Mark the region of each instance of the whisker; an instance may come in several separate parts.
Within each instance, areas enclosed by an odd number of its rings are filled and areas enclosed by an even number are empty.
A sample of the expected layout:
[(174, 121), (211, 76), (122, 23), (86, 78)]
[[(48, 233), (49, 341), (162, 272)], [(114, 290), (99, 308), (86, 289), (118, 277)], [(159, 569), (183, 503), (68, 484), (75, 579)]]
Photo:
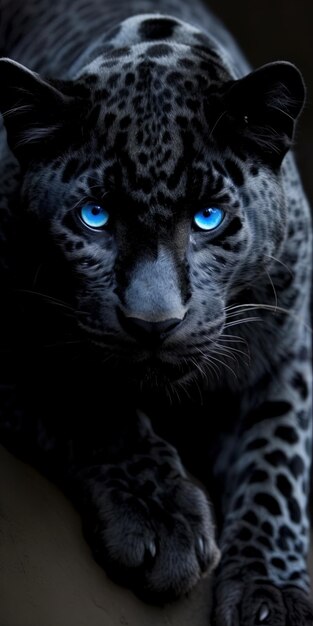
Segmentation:
[(180, 386), (187, 395), (188, 397), (188, 393), (187, 391), (182, 383), (180, 383), (180, 385), (173, 384), (167, 385), (165, 387), (167, 395), (168, 395), (170, 403), (172, 406), (174, 404), (175, 398), (179, 401), (180, 401), (180, 396), (178, 391), (177, 386), (179, 387)]
[(205, 373), (203, 369), (200, 364), (195, 358), (191, 357), (190, 360), (196, 368), (200, 373), (203, 378), (206, 378)]
[[(180, 401), (180, 398), (181, 400), (178, 389), (179, 390), (186, 395), (188, 399), (191, 399), (191, 395), (188, 391), (188, 385), (189, 384), (184, 381), (178, 380), (179, 381), (175, 381), (175, 383), (171, 385), (171, 390), (175, 393), (178, 400)], [(195, 377), (193, 377), (193, 381), (196, 381)], [(198, 391), (199, 389), (197, 383), (196, 384)]]
[(222, 361), (216, 357), (210, 354), (210, 360), (213, 360), (223, 366), (227, 368), (233, 375), (236, 379), (237, 381), (238, 379), (238, 377), (236, 373), (232, 367), (228, 364)]
[(222, 112), (214, 124), (210, 132), (209, 138), (210, 137), (212, 136), (214, 131), (224, 116), (227, 112), (226, 110)]
[[(312, 332), (312, 328), (303, 320), (297, 316), (294, 312), (279, 306), (264, 304), (251, 303), (247, 303), (242, 305), (236, 305), (228, 309), (232, 311), (230, 314), (227, 314), (227, 319), (238, 315), (242, 313), (246, 313), (255, 310), (261, 310), (270, 311), (276, 313), (284, 313), (298, 322), (303, 324), (306, 329)], [(235, 309), (239, 309), (236, 312)], [(225, 324), (226, 329), (227, 324)]]
[(292, 269), (287, 265), (279, 259), (271, 255), (266, 254), (265, 256), (278, 263), (283, 267), (289, 272), (291, 276), (294, 276), (294, 273)]
[(230, 358), (238, 364), (238, 360), (235, 354), (232, 354), (231, 349), (227, 349), (227, 347), (225, 346), (221, 346), (217, 343), (214, 344), (214, 349), (215, 349), (214, 353), (218, 354), (218, 355), (223, 357)]
[[(235, 353), (240, 355), (246, 358), (247, 360), (247, 365), (250, 361), (250, 354), (238, 349), (231, 346), (232, 347), (228, 348), (227, 347), (222, 345), (223, 350), (227, 350), (226, 354), (232, 354), (232, 356), (235, 356), (231, 353)], [(220, 347), (219, 344), (217, 344), (215, 345), (219, 348)]]
[(75, 308), (71, 306), (67, 303), (54, 297), (44, 293), (36, 291), (37, 290), (23, 289), (17, 289), (14, 291), (21, 293), (38, 296), (57, 306), (67, 309), (74, 313), (75, 312), (77, 312)]
[(262, 318), (258, 317), (247, 317), (249, 318), (240, 319), (235, 321), (227, 322), (226, 321), (225, 328), (226, 329), (234, 326), (238, 326), (247, 323), (256, 322), (261, 322), (263, 321)]
[(268, 277), (269, 280), (274, 294), (275, 304), (275, 308), (277, 311), (278, 303), (278, 299), (276, 290), (274, 284), (270, 275), (268, 271), (268, 270), (265, 269), (265, 272)]
[(256, 309), (260, 309), (269, 310), (275, 312), (279, 311), (290, 315), (290, 311), (282, 307), (278, 307), (274, 305), (257, 303), (243, 303), (245, 304), (235, 305), (229, 308), (228, 311), (231, 311), (230, 315), (229, 315), (227, 311), (227, 316), (238, 314), (243, 311), (247, 311)]
[(195, 348), (201, 355), (203, 359), (206, 363), (206, 366), (209, 367), (210, 372), (212, 370), (218, 381), (219, 379), (220, 372), (218, 366), (211, 362), (210, 357), (212, 355), (209, 355), (202, 351), (199, 347), (195, 347)]
[[(219, 342), (229, 345), (231, 349), (232, 348), (238, 344), (244, 344), (248, 351), (249, 353), (249, 346), (247, 340), (243, 338), (233, 339), (228, 339), (227, 334), (223, 334), (218, 338)], [(238, 350), (240, 348), (233, 348)]]
[(226, 333), (222, 333), (219, 337), (219, 341), (222, 340), (227, 341), (227, 343), (232, 343), (236, 344), (237, 343), (241, 343), (245, 344), (248, 349), (249, 349), (248, 343), (246, 339), (242, 337), (235, 335)]
[[(207, 376), (205, 371), (200, 365), (195, 358), (190, 358), (191, 362), (194, 364), (195, 368), (199, 371), (201, 376), (206, 383), (207, 380)], [(201, 388), (199, 387), (197, 379), (195, 377), (194, 382), (195, 384), (199, 393), (200, 401), (202, 404), (203, 398)]]
[(75, 345), (82, 344), (86, 343), (82, 340), (84, 339), (76, 339), (74, 340), (68, 340), (64, 341), (60, 340), (52, 343), (43, 344), (43, 347), (45, 348), (64, 347), (62, 346)]
[(237, 339), (228, 338), (226, 334), (223, 334), (218, 337), (219, 341), (223, 341), (228, 344), (234, 344), (236, 345), (238, 343), (247, 343), (247, 341), (242, 338), (235, 338)]
[(41, 262), (38, 266), (36, 271), (34, 275), (32, 284), (33, 288), (34, 288), (38, 280), (40, 272), (43, 266), (43, 265)]

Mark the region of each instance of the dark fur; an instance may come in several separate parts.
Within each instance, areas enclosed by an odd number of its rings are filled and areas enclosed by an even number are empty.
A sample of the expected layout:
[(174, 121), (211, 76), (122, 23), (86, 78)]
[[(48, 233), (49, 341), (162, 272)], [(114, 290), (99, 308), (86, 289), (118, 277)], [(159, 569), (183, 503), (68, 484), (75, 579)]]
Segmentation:
[[(1, 439), (9, 448), (44, 471), (66, 491), (82, 513), (84, 531), (97, 559), (113, 577), (147, 599), (161, 602), (190, 590), (204, 573), (217, 567), (214, 613), (217, 625), (269, 623), (281, 626), (307, 626), (313, 623), (306, 561), (309, 541), (308, 501), (312, 412), (311, 408), (312, 364), (309, 318), (312, 240), (308, 205), (291, 152), (295, 123), (303, 106), (305, 91), (300, 72), (290, 63), (277, 62), (251, 72), (235, 44), (217, 20), (201, 6), (162, 1), (157, 15), (151, 2), (120, 4), (116, 14), (95, 0), (86, 6), (78, 0), (71, 6), (40, 0), (13, 8), (3, 2), (3, 55), (13, 58), (0, 60), (0, 105), (6, 130), (1, 133), (3, 156), (0, 173), (2, 307), (1, 312)], [(108, 227), (99, 231), (89, 230), (80, 219), (80, 207), (90, 200), (109, 211)], [(194, 213), (209, 206), (222, 208), (227, 216), (217, 232), (203, 232), (194, 224)], [(195, 474), (208, 490), (209, 497), (189, 477)]]

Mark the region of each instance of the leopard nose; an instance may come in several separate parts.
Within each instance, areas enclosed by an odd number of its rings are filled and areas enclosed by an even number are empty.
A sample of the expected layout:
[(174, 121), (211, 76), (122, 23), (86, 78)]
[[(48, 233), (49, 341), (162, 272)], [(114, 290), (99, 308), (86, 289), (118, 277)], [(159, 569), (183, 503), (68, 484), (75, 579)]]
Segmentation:
[(117, 313), (120, 324), (125, 331), (136, 339), (145, 343), (160, 343), (184, 320), (177, 318), (172, 318), (159, 321), (149, 321), (139, 318), (127, 315), (118, 307)]

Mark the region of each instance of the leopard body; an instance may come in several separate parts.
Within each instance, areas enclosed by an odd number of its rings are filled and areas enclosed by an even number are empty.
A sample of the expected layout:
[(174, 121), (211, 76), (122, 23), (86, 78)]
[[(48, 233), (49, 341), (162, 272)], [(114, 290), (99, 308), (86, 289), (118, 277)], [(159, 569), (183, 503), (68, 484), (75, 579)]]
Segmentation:
[[(81, 510), (87, 537), (98, 560), (113, 577), (145, 597), (166, 599), (191, 590), (205, 571), (216, 568), (214, 616), (218, 625), (269, 623), (284, 626), (305, 626), (313, 623), (307, 562), (309, 543), (308, 503), (312, 440), (312, 361), (310, 325), (310, 298), (312, 239), (309, 207), (292, 153), (293, 127), (305, 100), (301, 75), (291, 64), (280, 62), (252, 72), (231, 36), (205, 6), (172, 0), (104, 3), (98, 0), (48, 3), (43, 0), (11, 3), (1, 0), (1, 54), (0, 71), (1, 87), (0, 106), (5, 126), (1, 129), (0, 204), (2, 219), (0, 267), (4, 293), (1, 327), (3, 353), (0, 415), (2, 442), (57, 480)], [(92, 203), (105, 208), (110, 219), (106, 228), (91, 228), (82, 220), (82, 207)], [(223, 211), (223, 225), (209, 232), (198, 227), (194, 217), (212, 205)], [(199, 477), (208, 490), (208, 498), (189, 476)], [(212, 505), (217, 527), (215, 539)]]

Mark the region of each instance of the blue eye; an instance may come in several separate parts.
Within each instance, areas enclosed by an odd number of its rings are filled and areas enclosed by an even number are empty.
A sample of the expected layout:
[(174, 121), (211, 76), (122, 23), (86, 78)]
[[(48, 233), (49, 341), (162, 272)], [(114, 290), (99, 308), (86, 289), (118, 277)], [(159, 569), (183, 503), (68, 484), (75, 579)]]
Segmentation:
[(218, 208), (212, 207), (207, 208), (199, 210), (201, 211), (196, 212), (193, 219), (195, 224), (199, 229), (207, 231), (211, 231), (217, 228), (222, 222), (224, 220), (225, 214), (223, 210)]
[(98, 205), (92, 203), (88, 203), (80, 208), (80, 216), (84, 224), (90, 228), (95, 230), (102, 229), (106, 226), (109, 219), (109, 213), (102, 207)]

